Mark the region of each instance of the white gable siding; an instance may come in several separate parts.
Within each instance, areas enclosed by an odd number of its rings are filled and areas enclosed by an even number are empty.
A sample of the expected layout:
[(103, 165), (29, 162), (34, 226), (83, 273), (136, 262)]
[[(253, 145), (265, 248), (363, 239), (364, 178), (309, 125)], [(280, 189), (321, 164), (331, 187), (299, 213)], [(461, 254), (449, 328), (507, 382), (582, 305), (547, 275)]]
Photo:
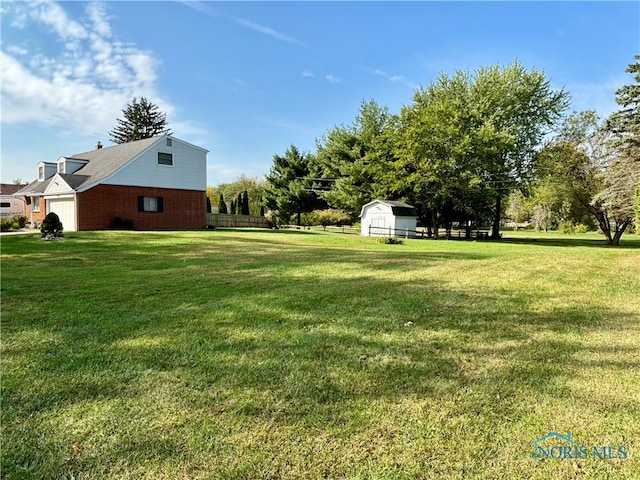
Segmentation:
[(51, 180), (51, 181), (45, 190), (43, 195), (52, 195), (68, 193), (73, 193), (73, 189), (68, 185), (66, 181), (61, 178), (57, 173)]
[(375, 203), (364, 207), (361, 222), (361, 234), (365, 236), (389, 236), (389, 228), (393, 229), (395, 224), (395, 220), (390, 206), (380, 203)]
[[(147, 150), (113, 175), (101, 182), (105, 184), (180, 189), (206, 191), (206, 150), (185, 143), (175, 138), (171, 138), (172, 146), (167, 146), (166, 138), (161, 138)], [(158, 152), (173, 154), (173, 166), (158, 165)]]

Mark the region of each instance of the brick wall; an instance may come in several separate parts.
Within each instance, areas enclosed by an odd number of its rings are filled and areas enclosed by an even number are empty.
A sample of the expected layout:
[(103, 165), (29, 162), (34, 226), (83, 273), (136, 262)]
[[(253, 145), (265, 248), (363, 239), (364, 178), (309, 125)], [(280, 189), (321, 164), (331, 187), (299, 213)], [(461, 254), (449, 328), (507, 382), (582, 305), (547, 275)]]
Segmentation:
[(26, 214), (28, 221), (33, 222), (37, 222), (38, 229), (46, 217), (47, 203), (44, 197), (40, 197), (39, 206), (39, 211), (33, 211), (33, 203), (29, 203), (27, 207), (27, 214)]
[[(134, 230), (169, 230), (202, 229), (206, 227), (206, 195), (204, 191), (200, 191), (106, 185), (99, 185), (87, 191), (77, 194), (78, 230), (100, 230), (113, 228), (114, 217), (122, 217), (132, 220)], [(162, 197), (163, 212), (138, 212), (138, 200), (139, 196), (154, 197)]]

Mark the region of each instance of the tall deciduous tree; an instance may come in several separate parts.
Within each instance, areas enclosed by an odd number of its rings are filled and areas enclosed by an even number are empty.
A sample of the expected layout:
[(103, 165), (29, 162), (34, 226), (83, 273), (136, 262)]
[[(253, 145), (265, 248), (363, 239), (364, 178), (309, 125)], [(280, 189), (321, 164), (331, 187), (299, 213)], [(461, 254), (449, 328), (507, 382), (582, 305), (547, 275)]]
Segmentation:
[[(518, 61), (505, 68), (495, 66), (482, 68), (477, 72), (472, 88), (473, 106), (478, 115), (481, 129), (486, 133), (481, 154), (484, 171), (493, 187), (495, 200), (492, 225), (492, 238), (499, 238), (502, 198), (510, 190), (504, 186), (518, 185), (521, 180), (531, 174), (543, 138), (560, 118), (569, 105), (569, 96), (564, 90), (554, 91), (543, 73), (536, 70), (527, 71)], [(492, 138), (498, 140), (493, 146)]]
[(633, 218), (633, 189), (625, 198), (618, 192), (608, 190), (611, 185), (622, 186), (627, 184), (626, 172), (632, 176), (637, 174), (619, 169), (616, 157), (611, 157), (611, 150), (607, 148), (607, 130), (603, 129), (597, 116), (592, 110), (572, 115), (565, 121), (558, 136), (542, 151), (540, 163), (540, 173), (545, 184), (553, 184), (567, 192), (578, 203), (595, 218), (609, 245), (618, 245), (620, 238)]
[[(616, 91), (616, 101), (622, 108), (610, 116), (605, 125), (605, 131), (610, 135), (608, 145), (613, 151), (604, 173), (604, 189), (595, 196), (596, 202), (601, 202), (615, 222), (621, 226), (620, 236), (625, 227), (633, 222), (636, 217), (636, 210), (639, 206), (633, 203), (638, 201), (636, 196), (640, 188), (640, 55), (636, 55), (634, 63), (629, 65), (625, 72), (634, 74), (635, 84), (624, 86)], [(615, 235), (613, 243), (617, 244)]]
[(266, 207), (277, 214), (281, 221), (287, 222), (292, 215), (297, 215), (297, 225), (300, 226), (301, 214), (325, 207), (326, 204), (313, 189), (314, 180), (318, 175), (318, 168), (314, 158), (311, 154), (301, 152), (292, 144), (283, 156), (274, 155), (270, 173), (266, 178), (268, 186), (264, 194), (263, 201)]
[(481, 68), (474, 74), (458, 71), (453, 76), (441, 75), (435, 83), (416, 92), (412, 103), (401, 111), (399, 123), (396, 174), (400, 182), (406, 182), (416, 205), (424, 211), (431, 212), (433, 226), (438, 227), (441, 218), (446, 222), (453, 218), (471, 220), (485, 215), (489, 200), (493, 202), (492, 237), (498, 238), (502, 211), (502, 198), (528, 174), (535, 162), (537, 150), (543, 136), (567, 107), (568, 97), (564, 91), (553, 91), (543, 74), (534, 70), (530, 72), (517, 62), (505, 68), (497, 66)]
[(167, 127), (166, 114), (161, 112), (158, 106), (148, 101), (145, 97), (141, 97), (139, 101), (134, 97), (131, 103), (123, 110), (123, 118), (117, 120), (117, 124), (115, 128), (109, 132), (109, 136), (114, 143), (120, 144), (164, 134), (171, 135), (171, 130)]

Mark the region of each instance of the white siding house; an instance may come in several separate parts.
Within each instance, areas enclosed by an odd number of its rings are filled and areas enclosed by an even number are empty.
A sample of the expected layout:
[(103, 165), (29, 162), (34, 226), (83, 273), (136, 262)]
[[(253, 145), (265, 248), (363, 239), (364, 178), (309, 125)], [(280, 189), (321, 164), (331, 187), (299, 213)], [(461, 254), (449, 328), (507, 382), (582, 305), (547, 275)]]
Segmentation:
[(31, 201), (31, 221), (41, 223), (47, 213), (54, 212), (60, 218), (65, 231), (88, 230), (100, 230), (114, 227), (116, 220), (128, 220), (135, 230), (197, 229), (206, 227), (207, 150), (167, 135), (154, 137), (103, 148), (99, 143), (94, 150), (58, 158), (57, 163), (43, 162), (38, 163), (38, 179), (15, 193)]
[(363, 206), (360, 214), (361, 220), (361, 235), (366, 236), (399, 237), (415, 237), (417, 224), (417, 213), (415, 207), (402, 202), (385, 200), (375, 200)]

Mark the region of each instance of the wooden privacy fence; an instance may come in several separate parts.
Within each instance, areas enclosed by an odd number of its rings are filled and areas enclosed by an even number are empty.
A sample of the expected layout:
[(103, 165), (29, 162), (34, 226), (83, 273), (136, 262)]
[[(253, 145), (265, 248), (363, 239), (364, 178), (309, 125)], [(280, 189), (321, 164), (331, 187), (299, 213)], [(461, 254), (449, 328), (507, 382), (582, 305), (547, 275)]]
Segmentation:
[(257, 228), (270, 228), (270, 225), (266, 217), (246, 215), (224, 214), (217, 214), (207, 213), (207, 227), (218, 227), (222, 228), (227, 227), (240, 228), (244, 227)]

